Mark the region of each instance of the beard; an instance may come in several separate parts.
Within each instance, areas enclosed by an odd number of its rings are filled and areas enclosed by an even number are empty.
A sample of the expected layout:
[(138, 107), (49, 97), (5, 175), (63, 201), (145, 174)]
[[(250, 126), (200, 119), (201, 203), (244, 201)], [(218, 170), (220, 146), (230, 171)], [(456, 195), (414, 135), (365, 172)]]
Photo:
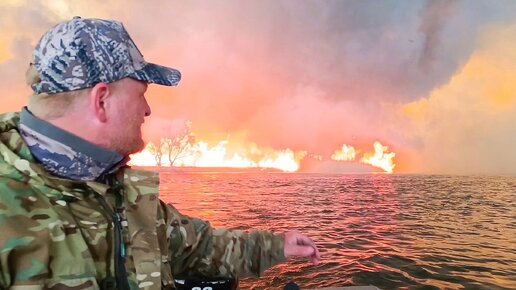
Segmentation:
[(113, 135), (110, 143), (109, 148), (125, 157), (137, 152), (141, 151), (146, 146), (142, 138), (141, 127), (141, 122), (134, 120), (127, 120), (127, 122), (121, 126), (119, 126), (120, 130), (115, 134)]
[(114, 151), (115, 151), (123, 156), (128, 156), (131, 154), (136, 153), (142, 150), (145, 146), (144, 142), (141, 137), (136, 138), (129, 138), (125, 137), (124, 140), (120, 140), (120, 141), (115, 140), (114, 144), (113, 145)]

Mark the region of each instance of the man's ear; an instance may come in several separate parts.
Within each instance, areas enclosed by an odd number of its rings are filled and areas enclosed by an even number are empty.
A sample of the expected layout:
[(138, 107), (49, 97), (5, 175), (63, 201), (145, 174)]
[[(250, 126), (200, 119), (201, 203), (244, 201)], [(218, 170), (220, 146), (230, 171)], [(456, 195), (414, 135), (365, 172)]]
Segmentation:
[(107, 107), (107, 99), (111, 94), (109, 86), (105, 83), (97, 83), (91, 90), (89, 94), (90, 103), (90, 107), (97, 118), (100, 122), (104, 123), (108, 120)]

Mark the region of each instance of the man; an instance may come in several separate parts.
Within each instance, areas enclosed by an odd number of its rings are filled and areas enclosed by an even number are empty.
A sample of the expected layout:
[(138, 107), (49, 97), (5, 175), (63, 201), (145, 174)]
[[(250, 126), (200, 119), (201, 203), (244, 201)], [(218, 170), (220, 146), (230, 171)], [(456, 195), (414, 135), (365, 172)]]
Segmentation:
[(178, 70), (147, 63), (120, 22), (77, 18), (58, 24), (46, 33), (35, 48), (27, 75), (27, 81), (34, 93), (20, 113), (9, 113), (0, 116), (0, 283), (2, 289), (22, 287), (29, 289), (56, 288), (99, 289), (157, 289), (174, 288), (173, 276), (228, 277), (257, 276), (264, 270), (292, 256), (308, 257), (316, 264), (320, 258), (317, 248), (309, 238), (296, 232), (277, 235), (264, 231), (242, 232), (211, 228), (209, 223), (182, 215), (170, 205), (166, 205), (158, 199), (158, 176), (153, 173), (131, 169), (126, 164), (129, 155), (142, 149), (141, 125), (151, 112), (144, 95), (149, 83), (170, 86), (176, 86), (181, 78)]

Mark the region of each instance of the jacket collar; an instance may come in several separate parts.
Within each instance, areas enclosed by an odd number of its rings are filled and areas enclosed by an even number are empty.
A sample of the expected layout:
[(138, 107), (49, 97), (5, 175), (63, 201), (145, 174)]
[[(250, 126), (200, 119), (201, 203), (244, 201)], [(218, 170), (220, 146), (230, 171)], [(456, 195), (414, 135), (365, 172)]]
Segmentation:
[[(22, 182), (30, 184), (37, 188), (44, 186), (52, 190), (45, 191), (45, 195), (57, 199), (63, 199), (71, 201), (81, 199), (92, 190), (104, 195), (108, 192), (109, 186), (100, 182), (92, 181), (87, 182), (62, 178), (54, 175), (48, 171), (40, 164), (35, 161), (29, 149), (19, 133), (19, 128), (20, 113), (6, 113), (0, 115), (0, 170), (4, 173), (6, 177)], [(157, 183), (157, 175), (153, 173), (129, 169), (125, 166), (116, 172), (117, 179), (127, 185), (148, 187), (149, 181), (155, 187)], [(142, 175), (147, 177), (142, 179)]]
[(35, 160), (55, 176), (73, 180), (89, 181), (98, 180), (102, 181), (104, 175), (111, 174), (126, 163), (127, 161), (124, 157), (117, 153), (100, 147), (61, 129), (34, 116), (27, 108), (23, 108), (20, 114), (20, 119), (19, 130), (22, 137), (29, 148)]

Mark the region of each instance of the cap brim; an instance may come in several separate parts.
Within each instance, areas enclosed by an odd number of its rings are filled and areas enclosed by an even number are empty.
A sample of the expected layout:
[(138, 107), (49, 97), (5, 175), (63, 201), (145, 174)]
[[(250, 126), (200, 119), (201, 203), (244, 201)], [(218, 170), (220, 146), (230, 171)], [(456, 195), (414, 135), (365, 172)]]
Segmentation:
[(151, 63), (147, 63), (142, 69), (135, 72), (129, 75), (129, 77), (142, 81), (166, 86), (176, 86), (179, 82), (181, 78), (181, 74), (178, 70), (171, 68), (158, 65)]

